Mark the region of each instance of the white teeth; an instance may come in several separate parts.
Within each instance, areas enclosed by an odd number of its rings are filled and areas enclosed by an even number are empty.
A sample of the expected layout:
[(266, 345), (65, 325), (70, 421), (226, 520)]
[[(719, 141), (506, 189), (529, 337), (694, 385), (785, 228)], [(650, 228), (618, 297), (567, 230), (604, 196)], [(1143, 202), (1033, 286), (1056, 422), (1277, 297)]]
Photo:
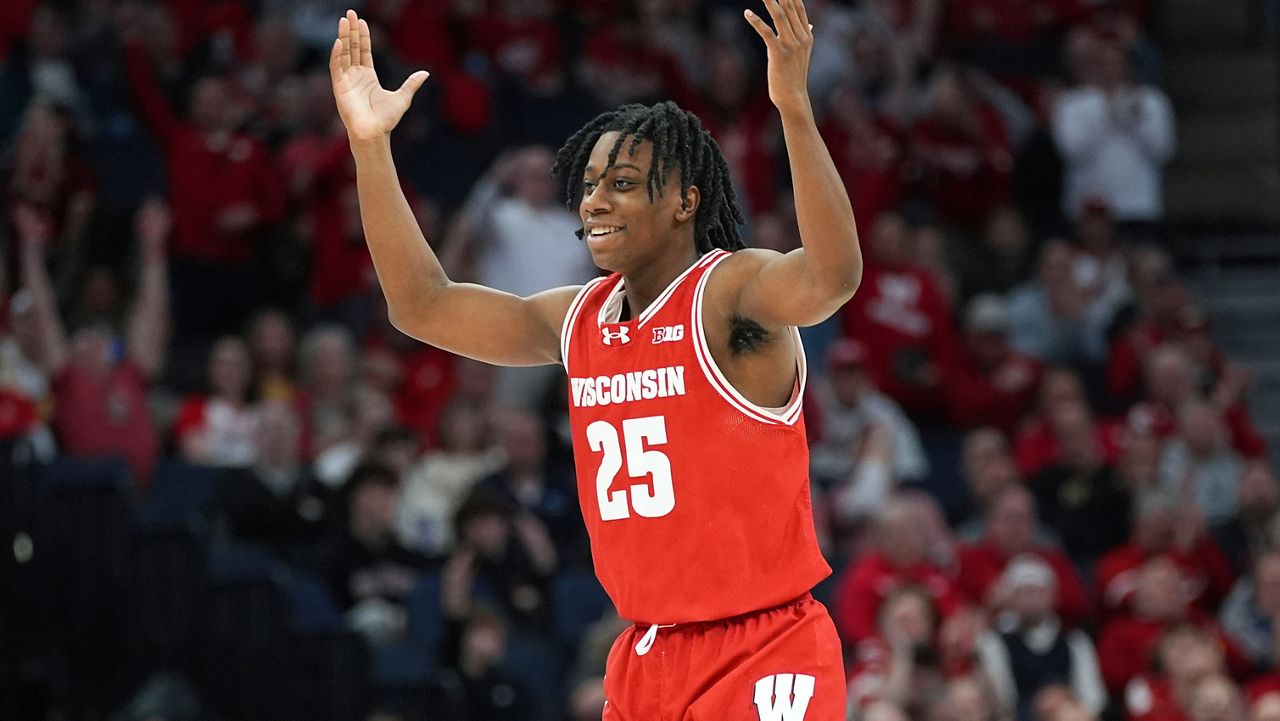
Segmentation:
[(598, 227), (590, 230), (589, 235), (593, 237), (605, 235), (620, 230), (620, 228), (614, 227)]

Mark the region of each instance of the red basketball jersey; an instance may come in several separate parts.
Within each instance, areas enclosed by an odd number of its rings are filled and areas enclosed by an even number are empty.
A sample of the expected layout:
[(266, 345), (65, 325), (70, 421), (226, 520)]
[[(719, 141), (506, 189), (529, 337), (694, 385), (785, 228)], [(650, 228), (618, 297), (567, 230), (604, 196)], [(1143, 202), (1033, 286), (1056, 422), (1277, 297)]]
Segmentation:
[(816, 543), (808, 481), (808, 447), (800, 409), (807, 367), (800, 350), (797, 384), (790, 404), (779, 410), (755, 406), (734, 390), (714, 364), (701, 324), (702, 298), (710, 272), (730, 253), (716, 250), (685, 271), (640, 315), (619, 323), (625, 292), (623, 278), (618, 273), (587, 283), (571, 306), (562, 331), (562, 353), (569, 378), (569, 404), (580, 501), (591, 542), (596, 573), (623, 618), (636, 622), (663, 624), (713, 620), (780, 605), (803, 594), (831, 572)]

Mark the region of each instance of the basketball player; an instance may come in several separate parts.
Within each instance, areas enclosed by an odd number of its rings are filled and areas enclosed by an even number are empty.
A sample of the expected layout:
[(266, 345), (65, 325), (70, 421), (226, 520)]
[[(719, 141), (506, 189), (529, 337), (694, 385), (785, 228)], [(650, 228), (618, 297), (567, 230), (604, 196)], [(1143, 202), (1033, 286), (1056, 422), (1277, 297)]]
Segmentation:
[(334, 91), (356, 161), (359, 199), (366, 236), (394, 325), (410, 336), (464, 356), (499, 365), (564, 364), (569, 376), (570, 410), (579, 494), (598, 576), (622, 617), (636, 624), (618, 638), (608, 658), (606, 721), (836, 721), (846, 714), (840, 643), (830, 617), (807, 591), (830, 573), (816, 543), (807, 480), (808, 455), (800, 407), (806, 368), (797, 327), (820, 323), (848, 301), (860, 281), (862, 264), (850, 202), (814, 122), (805, 84), (813, 36), (801, 0), (765, 0), (773, 25), (747, 10), (745, 17), (767, 45), (769, 95), (782, 117), (803, 247), (785, 254), (744, 248), (736, 229), (742, 221), (724, 158), (697, 118), (672, 104), (626, 106), (598, 117), (569, 139), (554, 162), (595, 263), (612, 274), (578, 287), (552, 289), (526, 298), (449, 280), (420, 232), (399, 187), (388, 138), (427, 74), (419, 70), (394, 92), (381, 89), (373, 68), (368, 25), (350, 10), (341, 21), (330, 61)]

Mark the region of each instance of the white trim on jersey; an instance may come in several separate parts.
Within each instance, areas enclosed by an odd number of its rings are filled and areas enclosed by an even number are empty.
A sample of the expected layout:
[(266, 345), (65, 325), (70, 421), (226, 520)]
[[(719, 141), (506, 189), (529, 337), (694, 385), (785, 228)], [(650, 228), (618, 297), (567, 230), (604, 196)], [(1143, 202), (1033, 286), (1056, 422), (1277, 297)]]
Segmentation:
[(581, 288), (571, 304), (562, 324), (560, 341), (562, 357), (561, 364), (568, 372), (569, 347), (575, 323), (590, 290), (607, 278), (602, 276), (589, 281)]
[[(696, 269), (704, 266), (722, 255), (728, 255), (727, 251), (717, 250), (709, 253), (701, 258), (675, 278), (653, 302), (638, 316), (637, 328), (642, 327), (659, 311), (687, 276)], [(620, 277), (614, 288), (610, 291), (610, 295), (602, 305), (598, 315), (598, 324), (616, 323), (620, 322), (622, 300), (625, 289), (625, 280)]]
[(797, 352), (797, 381), (791, 400), (780, 409), (771, 409), (759, 406), (746, 399), (725, 377), (716, 364), (706, 340), (702, 321), (703, 299), (706, 284), (716, 265), (730, 254), (726, 253), (714, 260), (699, 280), (694, 294), (691, 323), (695, 353), (702, 370), (710, 385), (731, 405), (750, 418), (768, 424), (794, 425), (802, 416), (802, 402), (807, 376), (807, 362), (798, 329), (794, 325), (790, 327)]

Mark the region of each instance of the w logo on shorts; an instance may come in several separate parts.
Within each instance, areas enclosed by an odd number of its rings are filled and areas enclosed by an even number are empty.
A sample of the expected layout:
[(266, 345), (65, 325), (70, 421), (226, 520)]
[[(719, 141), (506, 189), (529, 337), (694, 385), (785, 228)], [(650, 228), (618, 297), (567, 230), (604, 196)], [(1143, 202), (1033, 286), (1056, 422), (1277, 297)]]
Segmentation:
[(602, 343), (607, 346), (620, 345), (624, 345), (630, 342), (629, 333), (629, 327), (619, 324), (601, 325)]
[(809, 702), (813, 696), (815, 685), (815, 677), (810, 675), (782, 673), (764, 677), (756, 682), (754, 700), (760, 721), (803, 721)]

